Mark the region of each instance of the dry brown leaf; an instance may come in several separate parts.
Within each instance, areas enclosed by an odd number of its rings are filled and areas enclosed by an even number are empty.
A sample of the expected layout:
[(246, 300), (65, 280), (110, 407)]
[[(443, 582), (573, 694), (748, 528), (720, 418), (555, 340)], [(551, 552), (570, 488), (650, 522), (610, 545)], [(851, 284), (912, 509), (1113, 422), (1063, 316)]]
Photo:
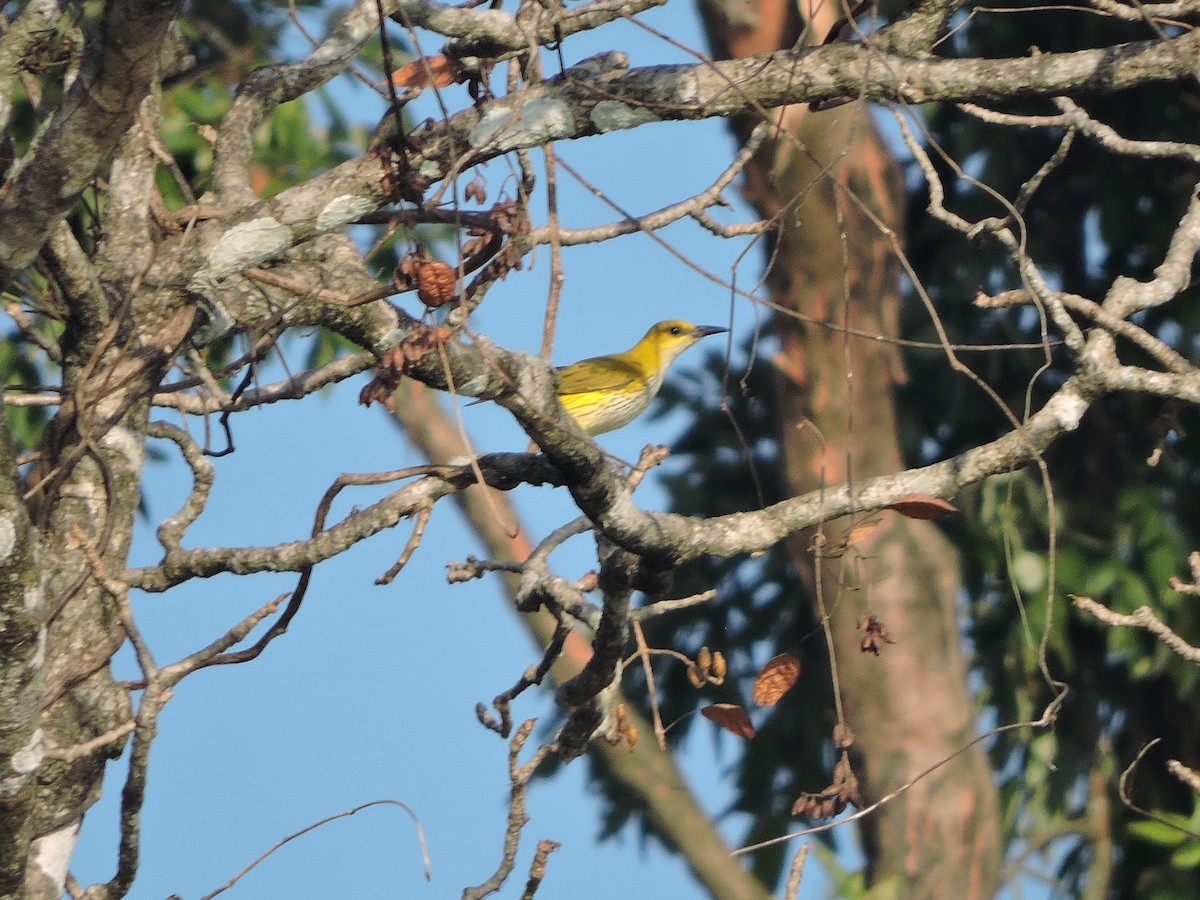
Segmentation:
[(833, 783), (823, 791), (816, 793), (804, 793), (795, 802), (792, 808), (793, 815), (816, 819), (830, 818), (843, 812), (848, 804), (853, 804), (861, 809), (863, 804), (859, 789), (859, 783), (850, 765), (848, 756), (844, 753), (833, 771)]
[(469, 182), (464, 190), (464, 197), (469, 200), (472, 200), (480, 204), (486, 203), (487, 195), (486, 185), (482, 178), (477, 175)]
[(882, 519), (876, 518), (866, 520), (852, 527), (846, 538), (846, 545), (854, 545), (865, 540), (873, 534), (879, 527)]
[(756, 704), (763, 706), (772, 706), (796, 683), (800, 670), (800, 662), (793, 654), (785, 652), (777, 655), (767, 662), (757, 676), (753, 691), (753, 698)]
[(737, 736), (749, 739), (754, 737), (756, 733), (747, 713), (743, 708), (737, 705), (723, 703), (710, 705), (699, 710), (702, 715), (726, 730)]
[(430, 261), (419, 261), (416, 269), (417, 291), (419, 299), (429, 308), (437, 308), (455, 299), (455, 289), (457, 281), (457, 274), (449, 264), (436, 260)]
[(421, 89), (431, 86), (444, 87), (461, 80), (461, 73), (456, 62), (443, 55), (437, 55), (415, 60), (391, 73), (391, 83), (398, 88), (412, 88)]
[(927, 495), (914, 495), (905, 496), (894, 502), (886, 505), (885, 508), (894, 510), (907, 518), (916, 519), (935, 519), (960, 512), (958, 508), (943, 499)]

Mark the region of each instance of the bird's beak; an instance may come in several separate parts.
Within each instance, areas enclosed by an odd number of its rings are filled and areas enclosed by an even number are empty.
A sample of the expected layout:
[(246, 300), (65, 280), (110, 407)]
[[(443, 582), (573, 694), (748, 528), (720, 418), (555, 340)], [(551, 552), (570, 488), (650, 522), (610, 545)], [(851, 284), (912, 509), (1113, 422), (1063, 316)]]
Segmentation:
[(695, 332), (697, 339), (715, 334), (728, 332), (729, 329), (724, 327), (712, 326), (695, 326)]

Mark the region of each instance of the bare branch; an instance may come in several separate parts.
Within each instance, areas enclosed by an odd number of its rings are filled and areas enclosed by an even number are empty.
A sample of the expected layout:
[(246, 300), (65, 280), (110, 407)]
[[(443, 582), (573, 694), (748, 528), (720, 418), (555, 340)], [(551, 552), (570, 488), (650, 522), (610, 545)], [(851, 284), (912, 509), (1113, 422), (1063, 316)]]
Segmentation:
[(1192, 579), (1192, 583), (1185, 583), (1173, 575), (1170, 580), (1170, 585), (1173, 590), (1192, 596), (1200, 596), (1200, 551), (1193, 551), (1189, 556), (1188, 560)]
[(530, 867), (530, 874), (520, 900), (532, 900), (545, 876), (547, 863), (550, 854), (561, 848), (561, 843), (547, 839), (542, 839), (539, 843)]
[[(249, 187), (248, 176), (252, 131), (279, 104), (296, 98), (318, 87), (347, 68), (361, 47), (376, 31), (379, 25), (376, 0), (355, 0), (353, 7), (341, 20), (337, 29), (304, 59), (296, 63), (275, 65), (258, 69), (244, 82), (218, 130), (218, 138), (214, 148), (213, 189), (218, 203), (253, 203), (257, 198)], [(382, 5), (386, 13), (395, 9), (397, 0), (388, 0)]]
[(48, 746), (45, 752), (47, 758), (71, 761), (85, 758), (91, 756), (96, 752), (122, 740), (134, 730), (136, 723), (130, 720), (103, 734), (79, 744), (63, 748)]
[(476, 704), (476, 716), (485, 727), (507, 738), (511, 730), (511, 702), (530, 687), (541, 684), (561, 655), (567, 639), (571, 632), (571, 626), (560, 617), (556, 628), (538, 665), (529, 667), (515, 685), (493, 699), (493, 705), (500, 715), (499, 722), (488, 712), (482, 703)]
[(1168, 760), (1167, 765), (1168, 771), (1197, 794), (1200, 795), (1200, 775), (1195, 772), (1176, 760)]
[[(633, 69), (620, 53), (583, 62), (561, 75), (512, 94), (457, 112), (441, 122), (428, 123), (406, 137), (419, 151), (372, 152), (346, 162), (299, 185), (224, 217), (214, 234), (238, 245), (238, 252), (220, 255), (218, 267), (207, 252), (187, 252), (184, 266), (194, 273), (188, 285), (214, 302), (225, 280), (316, 236), (339, 228), (395, 201), (397, 192), (419, 193), (413, 174), (426, 184), (443, 179), (453, 171), (547, 141), (566, 140), (635, 127), (646, 122), (726, 117), (799, 102), (845, 97), (849, 84), (856, 97), (897, 100), (908, 103), (971, 98), (979, 102), (1116, 89), (1188, 78), (1200, 44), (1200, 31), (1178, 37), (1067, 53), (1049, 53), (1013, 59), (917, 59), (889, 56), (865, 45), (840, 45), (778, 52), (747, 59)], [(273, 85), (273, 69), (263, 69), (262, 90)], [(365, 346), (375, 346), (385, 335), (356, 338)], [(902, 68), (905, 80), (899, 85), (893, 73)]]
[(10, 176), (0, 195), (0, 288), (6, 287), (13, 277), (30, 264), (45, 241), (72, 208), (100, 164), (104, 162), (134, 120), (136, 110), (158, 76), (160, 55), (169, 25), (178, 12), (180, 0), (114, 0), (104, 6), (98, 39), (91, 44), (83, 66), (47, 129), (34, 143), (22, 165)]
[(1193, 647), (1177, 635), (1166, 625), (1158, 619), (1149, 607), (1143, 606), (1136, 609), (1133, 614), (1127, 615), (1116, 613), (1100, 604), (1090, 598), (1071, 595), (1072, 600), (1076, 607), (1086, 611), (1099, 621), (1111, 627), (1130, 627), (1146, 629), (1156, 636), (1159, 641), (1188, 662), (1200, 665), (1200, 648)]
[(811, 847), (810, 843), (805, 842), (799, 849), (794, 856), (790, 867), (784, 896), (785, 900), (796, 900), (803, 875), (806, 860)]
[(191, 437), (180, 428), (165, 422), (155, 421), (146, 426), (147, 437), (171, 440), (177, 445), (192, 472), (193, 485), (183, 505), (175, 515), (162, 521), (156, 532), (158, 540), (167, 552), (182, 552), (181, 543), (186, 530), (197, 520), (205, 508), (215, 477), (214, 467)]
[[(565, 247), (608, 240), (621, 235), (658, 230), (685, 217), (693, 217), (708, 229), (724, 236), (729, 234), (729, 229), (710, 219), (704, 211), (713, 206), (723, 203), (722, 194), (742, 172), (767, 137), (778, 129), (771, 123), (761, 123), (755, 129), (733, 161), (709, 187), (687, 199), (667, 206), (657, 211), (605, 225), (579, 229), (559, 228), (552, 225), (531, 229), (529, 239), (532, 243), (545, 244), (557, 239)], [(743, 226), (731, 226), (735, 232), (757, 235), (769, 227), (767, 223), (750, 223)]]
[[(150, 592), (160, 592), (192, 578), (203, 578), (230, 571), (241, 573), (299, 571), (340, 553), (365, 538), (391, 527), (437, 499), (477, 483), (471, 466), (415, 466), (413, 472), (427, 477), (348, 517), (310, 539), (263, 547), (198, 549), (168, 551), (160, 565), (126, 570), (123, 576), (131, 585)], [(544, 461), (526, 454), (493, 454), (480, 458), (480, 465), (488, 485), (502, 489), (510, 489), (519, 483), (562, 484), (561, 475)]]
[(554, 7), (554, 14), (540, 17), (532, 29), (512, 14), (496, 9), (482, 9), (442, 4), (429, 0), (399, 0), (394, 18), (407, 28), (424, 28), (452, 39), (442, 51), (448, 55), (458, 59), (477, 57), (502, 58), (510, 54), (528, 52), (530, 44), (547, 45), (568, 36), (664, 4), (665, 0), (592, 0), (572, 9)]
[(1192, 262), (1200, 248), (1200, 184), (1193, 188), (1191, 200), (1173, 235), (1163, 261), (1155, 270), (1155, 276), (1151, 281), (1143, 283), (1123, 277), (1115, 281), (1103, 303), (1104, 310), (1122, 319), (1136, 312), (1162, 305), (1175, 297), (1190, 285)]
[(201, 415), (222, 412), (236, 412), (281, 401), (298, 399), (348, 379), (370, 368), (374, 361), (373, 354), (364, 351), (335, 360), (317, 368), (274, 383), (244, 391), (236, 397), (209, 394), (195, 395), (172, 390), (156, 393), (153, 400), (154, 406), (172, 408), (191, 415)]
[(1088, 0), (1089, 4), (1105, 14), (1127, 21), (1142, 21), (1149, 22), (1159, 20), (1186, 19), (1200, 15), (1200, 5), (1194, 0), (1178, 0), (1178, 2), (1154, 3), (1143, 3), (1134, 2), (1129, 4), (1121, 3), (1116, 0)]
[(219, 888), (203, 896), (200, 900), (210, 900), (232, 887), (242, 878), (282, 847), (294, 840), (333, 821), (352, 816), (365, 809), (386, 805), (398, 807), (408, 813), (414, 824), (423, 862), (426, 881), (431, 879), (431, 863), (422, 825), (415, 813), (406, 803), (392, 799), (382, 799), (368, 802), (324, 818), (282, 839), (258, 857)]
[(630, 617), (636, 622), (643, 622), (657, 616), (709, 602), (717, 598), (718, 594), (717, 590), (708, 590), (698, 594), (673, 600), (657, 600), (634, 611)]
[[(1183, 375), (1200, 373), (1187, 359), (1164, 343), (1133, 323), (1116, 317), (1094, 302), (1078, 295), (1056, 292), (1057, 299), (1068, 309), (1080, 313), (1103, 328), (1134, 343), (1173, 373)], [(1034, 302), (1033, 296), (1026, 291), (1016, 290), (989, 297), (982, 294), (977, 295), (973, 302), (982, 309), (1001, 308), (1017, 304)]]
[(385, 585), (391, 583), (409, 561), (420, 544), (432, 513), (432, 504), (421, 508), (416, 512), (417, 520), (409, 539), (397, 560), (387, 571), (374, 582), (378, 585)]
[(538, 768), (555, 748), (553, 744), (542, 745), (535, 753), (532, 759), (523, 768), (519, 763), (519, 754), (531, 734), (536, 723), (536, 718), (523, 722), (509, 743), (509, 774), (511, 785), (511, 792), (502, 859), (496, 871), (485, 881), (478, 886), (466, 889), (462, 895), (463, 900), (479, 900), (499, 890), (513, 870), (519, 845), (521, 831), (528, 822), (526, 811), (526, 794), (529, 782)]

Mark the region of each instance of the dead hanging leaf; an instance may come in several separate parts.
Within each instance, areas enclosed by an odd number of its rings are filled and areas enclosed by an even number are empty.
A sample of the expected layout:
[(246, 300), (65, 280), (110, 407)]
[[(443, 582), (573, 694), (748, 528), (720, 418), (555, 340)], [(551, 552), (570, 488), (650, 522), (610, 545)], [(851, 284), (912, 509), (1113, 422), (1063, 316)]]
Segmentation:
[(486, 202), (487, 198), (486, 184), (480, 176), (476, 175), (467, 185), (464, 191), (464, 197), (481, 205)]
[(444, 344), (454, 333), (449, 327), (442, 325), (431, 327), (417, 323), (412, 326), (410, 334), (406, 339), (383, 352), (375, 368), (373, 378), (360, 392), (359, 402), (368, 406), (374, 402), (381, 402), (391, 410), (392, 395), (407, 372), (440, 344)]
[(767, 662), (758, 674), (753, 691), (753, 698), (756, 704), (763, 706), (772, 706), (796, 683), (800, 670), (800, 661), (793, 655), (786, 652), (777, 655)]
[(861, 652), (869, 652), (877, 656), (884, 645), (896, 643), (895, 639), (890, 633), (883, 622), (876, 615), (863, 613), (858, 616), (856, 623), (857, 630), (863, 631), (864, 635), (860, 647)]
[(846, 806), (852, 804), (860, 808), (862, 804), (858, 780), (852, 770), (847, 756), (843, 753), (842, 757), (835, 766), (831, 785), (819, 793), (804, 793), (796, 800), (792, 808), (793, 815), (816, 819), (832, 818), (845, 810)]
[(743, 708), (737, 705), (721, 703), (704, 707), (700, 711), (703, 716), (735, 735), (747, 739), (753, 738), (756, 733), (747, 713)]
[(415, 60), (396, 70), (391, 74), (390, 79), (393, 86), (399, 88), (412, 88), (420, 90), (430, 86), (443, 87), (464, 79), (457, 63), (444, 55), (436, 55)]
[(418, 298), (430, 309), (438, 308), (454, 299), (457, 277), (453, 268), (445, 262), (435, 260), (423, 263), (417, 267)]
[(433, 257), (427, 246), (420, 244), (415, 249), (404, 254), (392, 272), (393, 283), (399, 291), (416, 290), (419, 298), (429, 309), (435, 309), (455, 299), (458, 278), (455, 269), (447, 263)]
[(885, 508), (894, 510), (908, 518), (926, 520), (935, 519), (961, 512), (958, 508), (946, 501), (933, 496), (913, 494), (903, 497), (892, 503), (886, 505)]

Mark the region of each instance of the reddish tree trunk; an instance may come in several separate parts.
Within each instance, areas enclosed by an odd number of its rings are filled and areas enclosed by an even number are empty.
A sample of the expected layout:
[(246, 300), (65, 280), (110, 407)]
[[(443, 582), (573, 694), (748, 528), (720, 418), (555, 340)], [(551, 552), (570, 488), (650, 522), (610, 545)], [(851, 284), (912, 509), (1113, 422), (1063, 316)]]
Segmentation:
[[(747, 197), (765, 217), (777, 217), (780, 228), (772, 251), (768, 287), (777, 311), (772, 324), (783, 345), (777, 363), (778, 407), (786, 486), (793, 493), (903, 470), (892, 387), (905, 377), (894, 345), (856, 335), (897, 335), (899, 281), (892, 236), (900, 233), (902, 194), (896, 164), (875, 130), (867, 108), (857, 104), (817, 113), (795, 107), (773, 113), (786, 135), (760, 152), (748, 172)], [(936, 526), (884, 512), (874, 530), (860, 529), (849, 548), (840, 549), (854, 523), (839, 520), (824, 527), (823, 559), (814, 559), (814, 533), (799, 535), (788, 545), (815, 599), (818, 576), (833, 635), (846, 720), (856, 737), (851, 756), (867, 803), (876, 802), (952, 756), (975, 736), (975, 722), (955, 608), (959, 588), (957, 552)], [(986, 753), (977, 745), (926, 775), (867, 819), (862, 834), (871, 882), (897, 877), (905, 897), (991, 897), (997, 887), (1001, 849), (998, 799)], [(738, 23), (725, 8), (704, 7), (716, 51), (738, 56), (794, 45), (802, 33), (792, 5), (763, 1)], [(877, 655), (862, 651), (858, 619), (864, 615), (877, 615), (895, 640)], [(815, 16), (811, 33), (820, 40), (833, 24), (831, 15)]]

